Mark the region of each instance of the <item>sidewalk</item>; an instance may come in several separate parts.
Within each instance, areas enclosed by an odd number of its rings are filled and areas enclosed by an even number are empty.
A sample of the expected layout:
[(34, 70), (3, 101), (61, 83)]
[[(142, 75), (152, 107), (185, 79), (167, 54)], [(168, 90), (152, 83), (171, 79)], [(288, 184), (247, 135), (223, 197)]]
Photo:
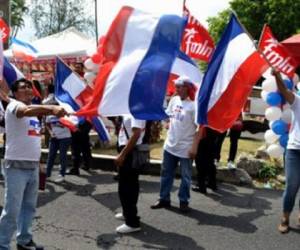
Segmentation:
[[(45, 245), (47, 250), (72, 250), (123, 249), (209, 249), (213, 250), (236, 249), (248, 250), (252, 249), (273, 250), (298, 250), (300, 245), (299, 229), (295, 228), (296, 214), (293, 214), (291, 222), (293, 227), (292, 231), (286, 235), (279, 234), (276, 229), (281, 209), (281, 192), (270, 190), (262, 190), (240, 187), (227, 184), (221, 184), (218, 193), (210, 193), (206, 196), (191, 192), (191, 205), (192, 211), (185, 215), (179, 213), (177, 195), (179, 181), (176, 180), (172, 195), (172, 209), (151, 210), (149, 206), (156, 201), (159, 190), (159, 176), (141, 176), (141, 192), (139, 202), (139, 213), (141, 217), (143, 231), (126, 236), (122, 236), (115, 233), (115, 229), (121, 222), (114, 219), (114, 213), (121, 211), (117, 191), (117, 184), (113, 179), (113, 172), (96, 170), (89, 173), (82, 171), (81, 177), (67, 176), (67, 183), (60, 184), (48, 183), (45, 191), (40, 193), (37, 216), (34, 225), (35, 239)], [(0, 181), (0, 208), (3, 203), (3, 181)]]

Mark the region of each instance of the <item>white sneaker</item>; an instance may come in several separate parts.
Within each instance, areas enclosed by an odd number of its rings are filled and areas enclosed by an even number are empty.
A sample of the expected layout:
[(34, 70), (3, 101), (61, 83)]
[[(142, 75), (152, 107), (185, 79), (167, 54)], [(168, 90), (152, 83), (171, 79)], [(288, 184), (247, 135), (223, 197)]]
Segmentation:
[(236, 168), (235, 164), (231, 161), (229, 161), (227, 165), (227, 168), (230, 169), (235, 169)]
[(215, 159), (214, 162), (214, 163), (216, 167), (216, 168), (220, 168), (221, 166), (220, 162), (219, 161)]
[(115, 215), (115, 219), (121, 220), (125, 220), (124, 219), (123, 213), (118, 213), (116, 214)]
[(116, 228), (116, 232), (121, 234), (125, 234), (139, 231), (141, 230), (141, 227), (131, 227), (125, 224), (122, 224), (122, 225)]
[(58, 178), (57, 178), (53, 181), (56, 183), (61, 183), (65, 181), (65, 177), (60, 175), (59, 174)]

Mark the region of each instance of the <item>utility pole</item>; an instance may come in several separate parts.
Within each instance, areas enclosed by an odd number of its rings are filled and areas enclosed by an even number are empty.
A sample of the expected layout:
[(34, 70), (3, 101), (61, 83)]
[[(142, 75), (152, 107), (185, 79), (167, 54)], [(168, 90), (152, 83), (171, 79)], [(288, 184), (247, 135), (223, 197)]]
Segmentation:
[[(10, 26), (10, 0), (0, 0), (0, 17), (5, 21), (8, 26)], [(8, 42), (6, 42), (3, 44), (3, 48), (6, 49), (8, 48)]]
[(98, 7), (97, 0), (95, 0), (95, 26), (96, 44), (98, 48), (98, 10), (97, 12)]

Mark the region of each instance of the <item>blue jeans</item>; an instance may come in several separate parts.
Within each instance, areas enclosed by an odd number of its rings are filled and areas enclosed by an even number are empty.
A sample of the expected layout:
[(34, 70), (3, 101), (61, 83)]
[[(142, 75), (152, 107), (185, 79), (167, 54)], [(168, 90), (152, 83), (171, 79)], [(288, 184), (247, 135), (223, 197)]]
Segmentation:
[(192, 171), (192, 160), (188, 158), (181, 158), (173, 155), (165, 150), (164, 149), (163, 158), (161, 175), (160, 190), (160, 200), (165, 201), (170, 201), (170, 191), (171, 191), (175, 175), (175, 171), (178, 165), (178, 161), (180, 163), (181, 177), (181, 182), (178, 195), (180, 202), (184, 203), (188, 203), (190, 196), (191, 175)]
[(10, 249), (9, 245), (12, 237), (17, 228), (17, 244), (27, 244), (32, 238), (32, 233), (31, 228), (33, 219), (35, 214), (38, 194), (38, 182), (39, 164), (38, 161), (35, 169), (31, 169), (3, 168), (3, 172), (5, 179), (5, 198), (4, 205), (0, 219), (0, 250), (6, 250)]
[(54, 163), (57, 152), (59, 149), (60, 155), (60, 174), (61, 176), (65, 176), (66, 169), (67, 167), (67, 151), (69, 147), (71, 144), (71, 138), (64, 138), (62, 139), (52, 138), (50, 139), (49, 152), (47, 162), (47, 177), (50, 177)]
[[(300, 186), (300, 150), (287, 149), (286, 151), (285, 158), (285, 165), (286, 185), (285, 190), (283, 196), (283, 212), (286, 213), (291, 213), (293, 209), (295, 202), (296, 196)], [(300, 206), (300, 200), (299, 202), (299, 208)]]

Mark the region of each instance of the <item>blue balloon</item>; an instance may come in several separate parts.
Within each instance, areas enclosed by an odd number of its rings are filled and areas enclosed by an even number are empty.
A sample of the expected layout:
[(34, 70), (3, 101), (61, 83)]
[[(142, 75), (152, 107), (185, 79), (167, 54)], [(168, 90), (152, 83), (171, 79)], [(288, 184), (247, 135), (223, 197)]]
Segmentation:
[(269, 93), (268, 94), (266, 100), (267, 104), (271, 106), (277, 106), (277, 105), (281, 104), (282, 99), (279, 93), (275, 92), (271, 92)]
[(286, 148), (288, 141), (289, 136), (288, 133), (283, 134), (281, 137), (280, 135), (279, 141), (280, 145), (284, 148)]
[(292, 90), (294, 86), (293, 81), (290, 79), (284, 79), (284, 83), (288, 89)]
[(288, 127), (287, 123), (286, 123), (282, 120), (277, 120), (273, 122), (271, 128), (275, 134), (279, 135), (283, 135), (288, 131)]

